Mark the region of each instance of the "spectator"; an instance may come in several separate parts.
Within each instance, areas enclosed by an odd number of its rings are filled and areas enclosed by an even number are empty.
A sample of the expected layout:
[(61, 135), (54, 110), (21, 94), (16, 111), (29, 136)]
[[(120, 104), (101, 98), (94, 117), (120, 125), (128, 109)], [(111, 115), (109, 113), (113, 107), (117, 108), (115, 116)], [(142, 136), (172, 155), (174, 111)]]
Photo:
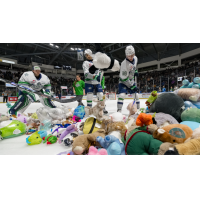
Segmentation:
[(171, 86), (170, 91), (171, 92), (175, 91), (174, 90)]
[(6, 89), (2, 94), (3, 98), (3, 103), (5, 103), (5, 100), (7, 104), (8, 98), (8, 93)]
[(62, 92), (58, 91), (57, 95), (60, 100), (61, 100), (61, 93)]
[(162, 91), (162, 92), (166, 92), (166, 89), (164, 85)]

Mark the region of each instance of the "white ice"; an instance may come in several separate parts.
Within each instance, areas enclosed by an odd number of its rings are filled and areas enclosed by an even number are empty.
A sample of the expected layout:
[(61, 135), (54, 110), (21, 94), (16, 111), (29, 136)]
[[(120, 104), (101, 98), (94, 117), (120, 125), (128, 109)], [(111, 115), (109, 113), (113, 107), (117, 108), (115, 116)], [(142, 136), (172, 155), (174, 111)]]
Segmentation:
[[(0, 141), (0, 155), (54, 155), (58, 154), (62, 152), (69, 151), (72, 149), (68, 148), (61, 144), (57, 143), (49, 145), (41, 143), (42, 144), (29, 146), (26, 142), (27, 135), (23, 135), (18, 137), (7, 139)], [(106, 110), (108, 111), (108, 115), (109, 115), (117, 111), (117, 100), (107, 100), (106, 103)], [(30, 105), (30, 107), (24, 112), (27, 113), (35, 113), (38, 108), (42, 107), (42, 103), (34, 103)], [(130, 99), (125, 99), (122, 111), (122, 114), (128, 116), (129, 112), (126, 108), (128, 104), (133, 100)], [(1, 103), (0, 106), (0, 113), (5, 114), (6, 114), (7, 110), (6, 104)], [(78, 104), (77, 102), (71, 102), (73, 103), (64, 104), (62, 105), (67, 105), (67, 106), (76, 108)], [(140, 99), (140, 106), (141, 108), (145, 108), (145, 99)], [(86, 101), (84, 99), (83, 101), (84, 105), (86, 105)], [(59, 103), (55, 101), (55, 105), (59, 105)], [(92, 105), (95, 105), (94, 101)]]

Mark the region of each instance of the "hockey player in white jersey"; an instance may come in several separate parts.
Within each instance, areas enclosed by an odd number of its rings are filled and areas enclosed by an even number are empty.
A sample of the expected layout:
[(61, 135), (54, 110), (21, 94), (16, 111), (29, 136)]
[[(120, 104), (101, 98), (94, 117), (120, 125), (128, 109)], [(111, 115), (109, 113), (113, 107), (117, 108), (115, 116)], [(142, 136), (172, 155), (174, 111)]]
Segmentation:
[[(34, 66), (32, 71), (24, 72), (20, 79), (18, 83), (19, 84), (26, 87), (30, 88), (37, 91), (40, 91), (45, 94), (52, 95), (51, 88), (51, 86), (49, 78), (45, 75), (41, 73), (41, 70), (39, 66)], [(18, 112), (22, 113), (30, 106), (31, 102), (36, 102), (36, 98), (34, 93), (21, 90), (19, 90), (18, 99), (18, 101), (10, 108), (9, 113), (14, 117), (16, 117), (17, 113)], [(50, 99), (44, 97), (40, 97), (40, 101), (43, 105), (44, 106), (50, 108), (54, 108), (56, 107)]]
[(119, 95), (117, 105), (117, 111), (120, 112), (121, 112), (123, 106), (123, 102), (126, 95), (128, 93), (132, 94), (133, 98), (137, 99), (136, 100), (138, 110), (139, 108), (139, 102), (138, 93), (138, 89), (135, 84), (134, 77), (139, 75), (136, 69), (138, 60), (136, 56), (135, 55), (135, 51), (133, 46), (131, 45), (129, 46), (127, 46), (125, 50), (126, 58), (121, 64), (120, 70), (119, 85)]
[(88, 50), (85, 50), (84, 54), (87, 60), (83, 62), (83, 67), (85, 79), (85, 93), (87, 96), (87, 106), (92, 107), (93, 93), (94, 89), (96, 91), (98, 99), (101, 101), (103, 101), (103, 92), (102, 87), (100, 83), (100, 70), (96, 70), (93, 72), (90, 71), (90, 69), (93, 65), (93, 55), (91, 50), (90, 49), (86, 49)]

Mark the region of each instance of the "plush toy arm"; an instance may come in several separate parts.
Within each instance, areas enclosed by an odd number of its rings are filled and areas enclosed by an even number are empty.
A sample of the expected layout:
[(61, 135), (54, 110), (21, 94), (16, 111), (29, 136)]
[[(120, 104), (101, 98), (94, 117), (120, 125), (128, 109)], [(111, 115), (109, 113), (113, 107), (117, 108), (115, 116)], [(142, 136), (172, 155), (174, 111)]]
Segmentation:
[(101, 136), (98, 136), (96, 139), (96, 140), (103, 148), (107, 148), (105, 141)]
[(112, 135), (107, 135), (105, 138), (105, 142), (110, 143), (114, 142), (118, 140), (119, 139)]

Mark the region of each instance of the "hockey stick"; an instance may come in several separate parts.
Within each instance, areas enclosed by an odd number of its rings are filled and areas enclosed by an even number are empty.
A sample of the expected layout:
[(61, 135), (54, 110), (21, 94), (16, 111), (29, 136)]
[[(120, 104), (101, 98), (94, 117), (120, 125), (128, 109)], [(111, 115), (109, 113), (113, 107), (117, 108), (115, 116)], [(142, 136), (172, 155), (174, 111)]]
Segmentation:
[(58, 99), (46, 94), (41, 93), (43, 92), (33, 90), (33, 89), (20, 85), (8, 80), (0, 78), (0, 81), (7, 83), (9, 83), (14, 86), (18, 88), (18, 89), (23, 91), (24, 90), (30, 92), (31, 92), (38, 95), (39, 96), (45, 97), (58, 102), (63, 103), (68, 103), (80, 100), (81, 98), (82, 100), (83, 95), (79, 95), (73, 98), (69, 99), (64, 99), (62, 100)]

